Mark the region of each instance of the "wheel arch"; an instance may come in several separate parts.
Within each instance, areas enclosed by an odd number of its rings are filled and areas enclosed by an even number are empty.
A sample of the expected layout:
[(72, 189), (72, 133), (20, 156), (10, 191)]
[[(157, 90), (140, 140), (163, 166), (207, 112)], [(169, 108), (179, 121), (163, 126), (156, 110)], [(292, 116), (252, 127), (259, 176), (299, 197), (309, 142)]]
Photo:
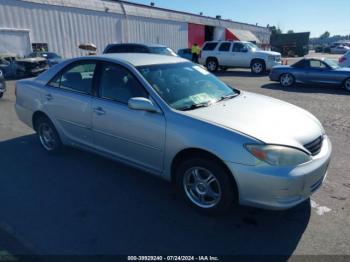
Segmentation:
[(219, 63), (217, 57), (213, 56), (208, 56), (206, 59), (206, 64), (211, 60), (215, 60), (217, 63), (219, 67)]
[(39, 110), (39, 111), (34, 112), (33, 116), (32, 117), (32, 125), (34, 130), (37, 131), (37, 126), (36, 128), (37, 122), (37, 120), (41, 117), (45, 117), (52, 122), (48, 115), (44, 113), (45, 112)]
[(231, 174), (229, 177), (231, 184), (235, 191), (237, 199), (239, 198), (238, 190), (238, 186), (233, 174), (224, 161), (222, 161), (219, 157), (212, 153), (206, 150), (198, 148), (186, 148), (177, 153), (173, 159), (171, 165), (171, 182), (172, 184), (176, 184), (176, 169), (179, 164), (186, 159), (195, 157), (208, 158), (213, 160), (220, 164), (229, 174)]
[(266, 63), (264, 59), (262, 58), (253, 58), (250, 63), (250, 68), (254, 62), (257, 61), (263, 62), (263, 63), (266, 68)]

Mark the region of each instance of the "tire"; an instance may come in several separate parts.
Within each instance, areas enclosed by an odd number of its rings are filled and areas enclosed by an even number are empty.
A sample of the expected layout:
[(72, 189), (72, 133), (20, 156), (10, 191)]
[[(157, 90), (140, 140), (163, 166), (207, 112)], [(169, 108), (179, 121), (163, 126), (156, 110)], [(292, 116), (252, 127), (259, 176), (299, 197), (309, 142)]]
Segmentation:
[(5, 93), (0, 92), (0, 98), (2, 98), (4, 94)]
[(209, 58), (206, 63), (206, 66), (209, 72), (213, 72), (217, 71), (217, 70), (219, 66), (218, 61), (214, 58)]
[(230, 179), (231, 173), (220, 163), (216, 159), (201, 157), (196, 157), (191, 159), (188, 159), (179, 164), (176, 170), (177, 186), (182, 196), (188, 204), (203, 213), (210, 215), (219, 215), (228, 212), (237, 202), (237, 191), (235, 186)]
[(293, 86), (295, 83), (295, 78), (292, 74), (286, 73), (285, 73), (281, 75), (279, 81), (280, 79), (280, 85), (285, 88), (287, 88)]
[(264, 61), (258, 60), (253, 60), (251, 64), (251, 72), (256, 75), (264, 74), (266, 71), (266, 66)]
[(43, 149), (47, 152), (51, 154), (55, 154), (60, 152), (63, 146), (57, 131), (53, 124), (48, 118), (44, 116), (41, 116), (36, 120), (35, 125), (35, 129), (37, 133), (38, 139)]
[(343, 86), (345, 89), (345, 90), (350, 91), (350, 78), (349, 78), (345, 80)]

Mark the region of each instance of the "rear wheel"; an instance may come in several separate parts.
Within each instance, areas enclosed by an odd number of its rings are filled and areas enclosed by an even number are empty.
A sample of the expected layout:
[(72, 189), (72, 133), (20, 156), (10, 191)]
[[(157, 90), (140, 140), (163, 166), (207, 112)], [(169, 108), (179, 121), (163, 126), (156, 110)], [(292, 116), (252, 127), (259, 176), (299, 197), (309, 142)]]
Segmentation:
[(0, 92), (0, 98), (2, 98), (4, 94), (5, 93)]
[(226, 212), (231, 209), (236, 201), (236, 190), (229, 178), (232, 175), (221, 164), (214, 160), (209, 158), (197, 158), (189, 159), (181, 163), (176, 170), (177, 180), (177, 185), (182, 195), (190, 205), (198, 210), (207, 214), (214, 215), (220, 214)]
[(40, 142), (40, 143), (45, 150), (46, 151), (52, 153), (56, 153), (60, 151), (62, 147), (62, 144), (58, 134), (54, 126), (50, 120), (46, 117), (42, 116), (36, 121), (36, 129), (38, 138)]
[(350, 78), (349, 78), (345, 80), (344, 84), (344, 88), (348, 91), (350, 91)]
[(288, 73), (287, 73), (280, 75), (280, 83), (282, 87), (290, 87), (294, 85), (295, 81), (295, 80), (294, 76)]
[(213, 72), (217, 71), (219, 65), (218, 64), (217, 60), (213, 58), (211, 58), (207, 60), (206, 66), (208, 70), (208, 71)]

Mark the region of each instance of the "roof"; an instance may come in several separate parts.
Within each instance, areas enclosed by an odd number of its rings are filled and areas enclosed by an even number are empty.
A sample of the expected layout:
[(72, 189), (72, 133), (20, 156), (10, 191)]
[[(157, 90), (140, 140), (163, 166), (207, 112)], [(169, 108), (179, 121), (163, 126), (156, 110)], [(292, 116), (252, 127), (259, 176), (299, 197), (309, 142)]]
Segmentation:
[(111, 43), (113, 44), (108, 44), (109, 48), (111, 46), (121, 46), (136, 45), (150, 47), (165, 47), (165, 48), (168, 46), (160, 44), (146, 43)]
[(76, 8), (98, 11), (108, 13), (115, 13), (127, 16), (137, 16), (160, 19), (166, 20), (177, 21), (225, 27), (240, 28), (246, 27), (246, 29), (260, 31), (266, 33), (270, 33), (268, 28), (251, 24), (233, 21), (228, 19), (220, 19), (213, 17), (205, 16), (197, 14), (150, 6), (121, 0), (86, 0), (82, 1), (74, 0), (19, 0), (21, 1), (42, 4)]
[(132, 53), (119, 53), (117, 54), (105, 54), (98, 56), (93, 56), (96, 58), (106, 58), (114, 60), (117, 60), (129, 63), (136, 67), (139, 66), (153, 65), (160, 64), (171, 64), (176, 63), (189, 62), (188, 60), (175, 56), (160, 55), (156, 54)]

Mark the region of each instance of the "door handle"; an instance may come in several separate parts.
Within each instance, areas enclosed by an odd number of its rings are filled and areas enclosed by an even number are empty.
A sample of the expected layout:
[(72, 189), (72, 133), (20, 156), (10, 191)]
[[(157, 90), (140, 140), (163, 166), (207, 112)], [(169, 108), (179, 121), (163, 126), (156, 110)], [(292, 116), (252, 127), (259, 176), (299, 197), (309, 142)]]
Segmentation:
[(97, 107), (93, 109), (94, 113), (95, 113), (100, 116), (101, 115), (107, 114), (106, 113), (103, 109), (102, 107)]
[(51, 94), (47, 94), (46, 97), (47, 100), (49, 101), (53, 99), (53, 96)]

